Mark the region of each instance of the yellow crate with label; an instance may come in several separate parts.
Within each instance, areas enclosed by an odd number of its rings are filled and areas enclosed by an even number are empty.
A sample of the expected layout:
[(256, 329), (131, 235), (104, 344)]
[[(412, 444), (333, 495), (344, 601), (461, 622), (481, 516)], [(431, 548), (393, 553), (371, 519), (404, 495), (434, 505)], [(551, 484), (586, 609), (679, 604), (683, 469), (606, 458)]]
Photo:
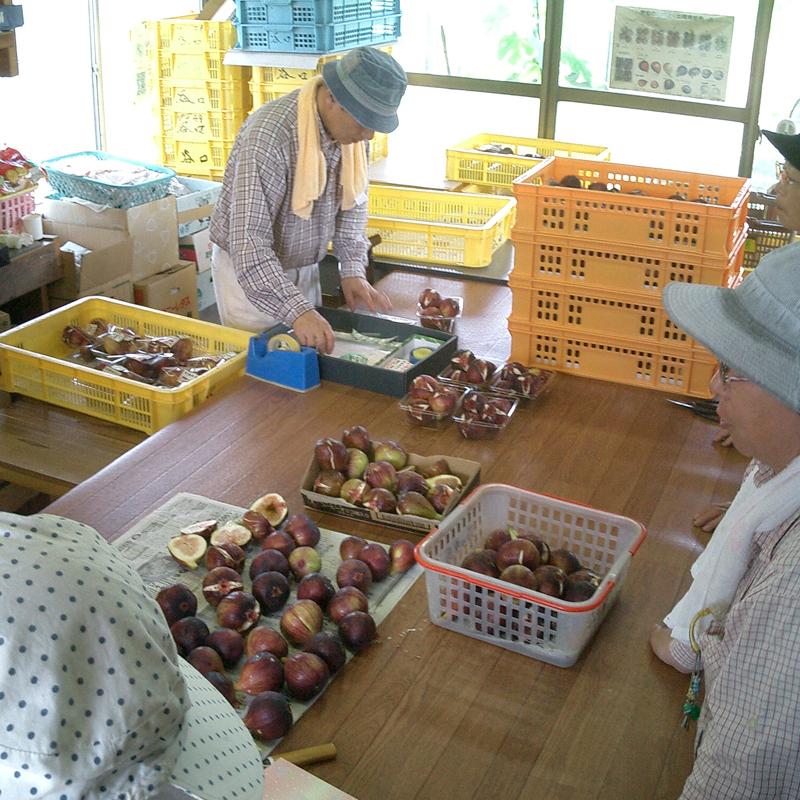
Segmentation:
[(173, 169), (179, 174), (191, 176), (206, 177), (213, 180), (211, 170), (223, 172), (234, 143), (235, 139), (206, 139), (198, 142), (189, 138), (163, 137), (154, 137), (161, 154), (160, 163)]

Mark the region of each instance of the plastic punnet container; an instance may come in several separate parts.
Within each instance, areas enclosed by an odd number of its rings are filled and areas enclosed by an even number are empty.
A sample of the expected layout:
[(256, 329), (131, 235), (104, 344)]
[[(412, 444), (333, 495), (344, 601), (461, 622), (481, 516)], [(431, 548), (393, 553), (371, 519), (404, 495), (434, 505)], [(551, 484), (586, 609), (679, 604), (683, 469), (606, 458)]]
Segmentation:
[[(617, 599), (627, 574), (631, 559), (645, 538), (645, 528), (635, 520), (569, 501), (501, 484), (483, 484), (467, 496), (415, 549), (416, 558), (425, 570), (430, 619), (435, 624), (485, 642), (562, 667), (568, 667), (574, 664)], [(603, 581), (590, 599), (580, 603), (568, 602), (463, 569), (459, 566), (467, 554), (481, 547), (486, 535), (493, 530), (510, 526), (519, 532), (534, 533), (546, 541), (551, 548), (566, 548), (577, 555), (582, 565), (604, 575)]]

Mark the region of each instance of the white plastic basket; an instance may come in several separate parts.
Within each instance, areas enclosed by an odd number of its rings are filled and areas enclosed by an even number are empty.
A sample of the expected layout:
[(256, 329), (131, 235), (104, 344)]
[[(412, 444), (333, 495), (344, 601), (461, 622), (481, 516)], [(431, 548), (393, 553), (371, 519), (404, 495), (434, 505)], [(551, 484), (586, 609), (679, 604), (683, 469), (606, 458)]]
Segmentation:
[[(428, 535), (415, 548), (416, 559), (425, 569), (430, 619), (437, 625), (561, 667), (573, 665), (616, 600), (625, 578), (631, 558), (645, 537), (645, 528), (635, 520), (565, 500), (500, 484), (484, 484), (475, 490)], [(551, 548), (566, 548), (575, 553), (583, 565), (605, 575), (601, 584), (590, 600), (579, 603), (567, 602), (463, 569), (459, 565), (468, 553), (481, 548), (486, 535), (496, 529), (509, 526), (520, 532), (532, 532), (545, 540)]]

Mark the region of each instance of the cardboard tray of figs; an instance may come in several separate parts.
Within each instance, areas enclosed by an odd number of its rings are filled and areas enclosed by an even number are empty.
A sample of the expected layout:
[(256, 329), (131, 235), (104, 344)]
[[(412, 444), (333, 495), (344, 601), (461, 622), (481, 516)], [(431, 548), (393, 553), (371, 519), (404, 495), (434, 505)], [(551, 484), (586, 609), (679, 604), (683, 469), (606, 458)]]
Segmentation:
[[(301, 493), (305, 506), (324, 512), (390, 527), (417, 534), (426, 535), (442, 521), (417, 516), (375, 511), (355, 505), (337, 497), (330, 497), (314, 491), (314, 482), (320, 470), (317, 459), (312, 455), (309, 465), (304, 475), (301, 486)], [(418, 471), (442, 458), (448, 462), (450, 472), (462, 480), (462, 489), (454, 494), (442, 515), (443, 520), (480, 482), (480, 463), (460, 458), (439, 455), (423, 456), (408, 452), (408, 465), (413, 465)], [(372, 442), (376, 447), (380, 442)]]

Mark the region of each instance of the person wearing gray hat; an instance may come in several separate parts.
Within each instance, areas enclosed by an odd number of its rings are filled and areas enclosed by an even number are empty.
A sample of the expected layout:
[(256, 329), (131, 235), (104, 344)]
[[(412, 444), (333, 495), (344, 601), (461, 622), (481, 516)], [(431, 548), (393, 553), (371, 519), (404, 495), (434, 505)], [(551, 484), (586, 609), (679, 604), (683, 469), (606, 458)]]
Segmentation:
[(779, 173), (779, 179), (772, 190), (776, 196), (775, 207), (776, 216), (781, 225), (791, 231), (800, 231), (800, 134), (793, 135), (761, 130), (762, 134), (767, 138), (785, 159)]
[(699, 711), (694, 766), (681, 795), (682, 800), (742, 798), (785, 799), (800, 797), (800, 608), (800, 242), (779, 248), (764, 256), (754, 271), (733, 289), (708, 285), (670, 283), (663, 290), (663, 307), (676, 325), (707, 348), (720, 362), (710, 387), (718, 399), (718, 415), (738, 451), (752, 458), (738, 492), (702, 554), (693, 565), (691, 587), (651, 635), (651, 644), (659, 658), (685, 673), (702, 671), (705, 687), (701, 710), (691, 696), (684, 709), (691, 718)]
[(255, 110), (240, 128), (226, 165), (222, 191), (214, 209), (210, 225), (213, 279), (220, 320), (228, 326), (260, 333), (280, 322), (293, 329), (299, 343), (329, 354), (333, 348), (334, 336), (330, 324), (315, 309), (322, 301), (318, 266), (332, 243), (333, 256), (339, 260), (342, 292), (352, 311), (360, 302), (373, 312), (391, 308), (388, 297), (370, 285), (365, 278), (370, 243), (365, 233), (368, 213), (368, 151), (365, 144), (376, 132), (389, 133), (399, 125), (397, 110), (407, 86), (406, 74), (390, 54), (372, 47), (359, 47), (323, 64), (322, 74), (306, 82), (302, 87)]

